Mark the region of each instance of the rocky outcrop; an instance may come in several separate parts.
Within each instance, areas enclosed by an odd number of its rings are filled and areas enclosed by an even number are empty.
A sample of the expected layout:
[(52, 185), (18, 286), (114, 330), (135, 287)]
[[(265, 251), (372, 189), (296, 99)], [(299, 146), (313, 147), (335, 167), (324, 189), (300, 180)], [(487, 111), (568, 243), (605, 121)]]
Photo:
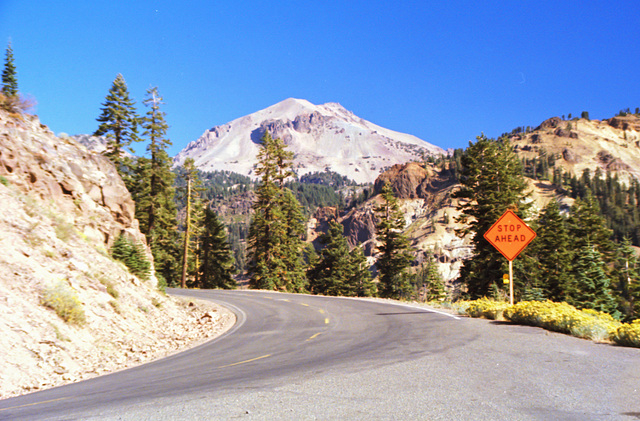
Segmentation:
[[(375, 201), (370, 201), (351, 211), (343, 217), (340, 221), (344, 227), (344, 233), (350, 246), (353, 247), (360, 244), (369, 242), (375, 238), (376, 222), (376, 218), (374, 210), (375, 205)], [(365, 249), (365, 255), (371, 255), (373, 250), (369, 245)]]
[(455, 179), (446, 171), (436, 171), (430, 166), (415, 162), (411, 162), (404, 164), (398, 164), (393, 166), (388, 170), (381, 174), (376, 180), (374, 186), (374, 190), (376, 194), (380, 193), (385, 183), (389, 183), (392, 187), (395, 197), (402, 199), (413, 199), (418, 198), (427, 199), (434, 193), (455, 184)]
[[(134, 204), (122, 181), (109, 161), (68, 138), (58, 138), (35, 117), (10, 115), (0, 111), (0, 261), (0, 354), (11, 358), (0, 358), (0, 399), (100, 375), (157, 358), (218, 334), (224, 325), (233, 323), (234, 316), (220, 308), (182, 303), (158, 292), (155, 279), (142, 280), (135, 277), (121, 264), (110, 257), (109, 248), (117, 235), (124, 232), (132, 239), (145, 242), (134, 216)], [(64, 319), (72, 311), (75, 316), (72, 322)]]
[(596, 157), (600, 164), (602, 164), (607, 171), (626, 171), (630, 170), (630, 167), (619, 159), (615, 157), (609, 153), (605, 151), (600, 151)]
[(565, 148), (562, 152), (562, 156), (564, 160), (568, 163), (575, 163), (579, 162), (579, 157), (571, 150), (567, 148)]
[(617, 116), (610, 119), (606, 120), (610, 126), (624, 131), (631, 130), (640, 132), (640, 116), (629, 114), (624, 116)]
[(134, 239), (143, 240), (137, 228), (137, 222), (134, 218), (135, 206), (131, 197), (115, 168), (107, 158), (92, 152), (69, 138), (58, 138), (34, 116), (26, 116), (16, 119), (2, 113), (0, 117), (0, 174), (23, 192), (36, 196), (43, 201), (52, 201), (69, 215), (74, 215), (73, 224), (86, 235), (100, 241), (108, 248), (119, 233), (126, 232)]
[(324, 125), (328, 118), (324, 116), (317, 111), (315, 111), (308, 114), (303, 114), (296, 116), (291, 126), (298, 132), (303, 133), (309, 133), (316, 127)]
[(552, 117), (542, 122), (538, 128), (535, 130), (546, 129), (553, 129), (557, 127), (562, 123), (562, 119), (558, 117)]
[(380, 193), (384, 184), (390, 184), (396, 197), (406, 199), (424, 197), (425, 193), (425, 188), (424, 183), (434, 172), (428, 170), (421, 164), (414, 162), (404, 164), (397, 164), (393, 166), (388, 170), (381, 174), (376, 180), (374, 187), (376, 194)]

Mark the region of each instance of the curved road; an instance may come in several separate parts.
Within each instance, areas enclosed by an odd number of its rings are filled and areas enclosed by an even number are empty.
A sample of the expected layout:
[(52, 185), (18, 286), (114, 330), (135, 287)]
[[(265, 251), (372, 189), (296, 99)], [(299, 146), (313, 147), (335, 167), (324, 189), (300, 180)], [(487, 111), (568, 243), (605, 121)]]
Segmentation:
[(58, 388), (0, 401), (0, 419), (112, 419), (116, 420), (167, 419), (445, 419), (636, 420), (640, 419), (640, 350), (594, 343), (529, 327), (455, 317), (435, 311), (377, 301), (252, 291), (207, 291), (171, 290), (172, 294), (208, 299), (230, 308), (239, 318), (235, 326), (224, 335), (191, 350), (131, 369)]

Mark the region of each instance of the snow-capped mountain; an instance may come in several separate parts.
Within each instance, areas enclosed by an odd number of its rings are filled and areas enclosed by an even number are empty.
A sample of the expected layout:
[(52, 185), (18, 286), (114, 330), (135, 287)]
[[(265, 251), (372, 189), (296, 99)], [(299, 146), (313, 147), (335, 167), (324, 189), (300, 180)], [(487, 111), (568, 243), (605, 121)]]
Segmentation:
[(294, 169), (299, 175), (329, 169), (359, 182), (373, 182), (382, 170), (398, 163), (422, 159), (425, 155), (444, 154), (444, 150), (414, 136), (389, 130), (362, 119), (335, 102), (317, 106), (305, 100), (290, 98), (265, 109), (208, 130), (198, 139), (190, 143), (174, 159), (174, 165), (181, 165), (186, 158), (193, 158), (197, 167), (203, 171), (226, 170), (252, 176), (261, 138), (267, 129), (272, 137), (282, 139), (294, 156)]

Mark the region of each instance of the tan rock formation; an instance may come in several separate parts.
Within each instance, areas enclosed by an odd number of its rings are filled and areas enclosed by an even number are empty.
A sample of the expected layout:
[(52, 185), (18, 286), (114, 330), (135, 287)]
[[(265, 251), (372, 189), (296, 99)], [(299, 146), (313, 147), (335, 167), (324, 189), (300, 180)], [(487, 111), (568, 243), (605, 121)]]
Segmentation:
[[(0, 356), (0, 398), (42, 389), (114, 371), (162, 356), (214, 336), (234, 320), (233, 315), (222, 308), (187, 305), (157, 291), (155, 279), (143, 281), (131, 275), (123, 265), (110, 258), (108, 251), (115, 237), (122, 232), (139, 241), (144, 241), (134, 218), (134, 203), (112, 164), (107, 160), (71, 140), (54, 136), (36, 117), (10, 115), (0, 111), (0, 267)], [(46, 295), (64, 297), (63, 303), (44, 305)], [(77, 324), (64, 321), (62, 310), (73, 310)]]

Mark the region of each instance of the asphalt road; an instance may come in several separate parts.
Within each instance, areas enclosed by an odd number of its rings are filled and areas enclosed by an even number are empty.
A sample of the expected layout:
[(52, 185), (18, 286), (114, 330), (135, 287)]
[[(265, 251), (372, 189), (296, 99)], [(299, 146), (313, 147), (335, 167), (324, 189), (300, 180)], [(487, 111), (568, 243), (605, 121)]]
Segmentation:
[(106, 419), (110, 420), (239, 419), (303, 419), (538, 420), (640, 420), (640, 350), (595, 343), (528, 327), (464, 318), (386, 302), (252, 291), (192, 291), (174, 290), (170, 293), (214, 300), (236, 312), (238, 323), (223, 336), (186, 352), (124, 371), (62, 387), (0, 401), (0, 419)]

